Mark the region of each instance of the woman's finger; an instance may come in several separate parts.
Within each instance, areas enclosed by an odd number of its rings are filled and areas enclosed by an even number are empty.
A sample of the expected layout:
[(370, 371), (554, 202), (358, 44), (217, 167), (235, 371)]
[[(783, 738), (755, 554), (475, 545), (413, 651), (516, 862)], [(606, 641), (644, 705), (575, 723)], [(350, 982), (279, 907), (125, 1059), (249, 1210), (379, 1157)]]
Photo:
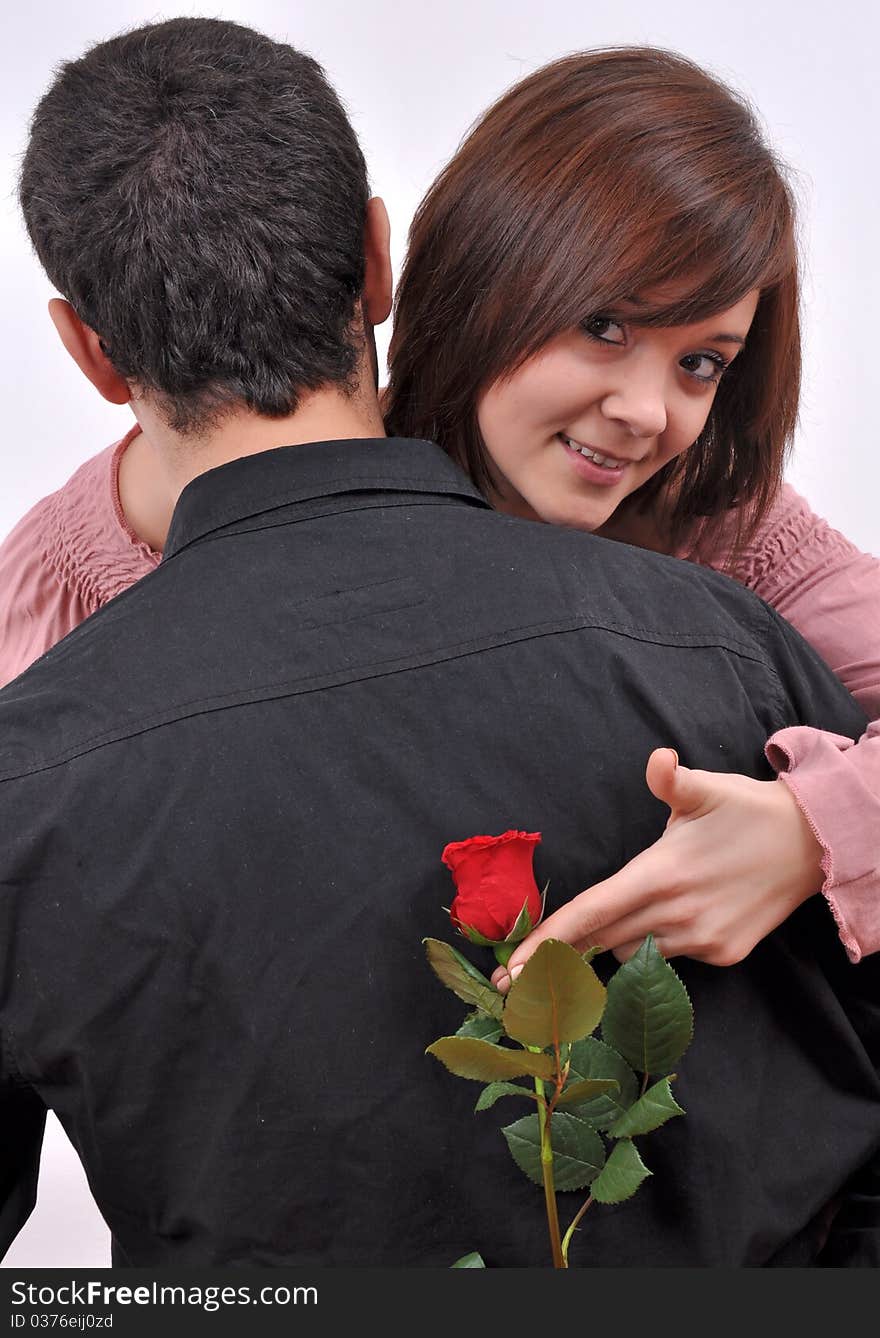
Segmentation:
[[(619, 945), (612, 953), (619, 962), (623, 963), (630, 959), (641, 947), (645, 939), (636, 939), (627, 943)], [(658, 951), (665, 957), (674, 955), (669, 949), (664, 940), (655, 936), (654, 941)]]
[(679, 764), (677, 752), (671, 748), (660, 748), (653, 751), (649, 757), (646, 767), (646, 782), (652, 794), (670, 807), (671, 811), (669, 821), (695, 816), (704, 811), (718, 800), (718, 777), (716, 773), (688, 768)]

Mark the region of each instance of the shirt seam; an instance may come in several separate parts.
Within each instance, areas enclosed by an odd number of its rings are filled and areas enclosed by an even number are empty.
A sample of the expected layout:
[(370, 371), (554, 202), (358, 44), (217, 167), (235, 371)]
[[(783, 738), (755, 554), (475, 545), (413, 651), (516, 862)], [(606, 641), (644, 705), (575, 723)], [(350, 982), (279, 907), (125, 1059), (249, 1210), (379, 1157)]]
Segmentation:
[(613, 627), (582, 619), (540, 623), (506, 630), (492, 637), (450, 644), (434, 651), (418, 655), (370, 662), (353, 671), (349, 669), (264, 684), (243, 694), (239, 692), (199, 698), (178, 704), (170, 714), (149, 717), (83, 740), (56, 756), (19, 770), (0, 773), (0, 784), (54, 769), (91, 752), (197, 715), (254, 704), (262, 701), (302, 695), (413, 670), (542, 637), (591, 630), (662, 646), (725, 651), (760, 665), (770, 676), (775, 690), (775, 676), (769, 663), (753, 650), (743, 648), (733, 641), (687, 633), (660, 633), (646, 629)]
[[(768, 671), (770, 682), (775, 695), (774, 711), (778, 718), (785, 719), (786, 715), (786, 705), (789, 700), (775, 666), (768, 658), (765, 662)], [(758, 608), (763, 618), (765, 636), (779, 636), (780, 618), (773, 608), (757, 595)], [(773, 730), (771, 734), (777, 731)]]

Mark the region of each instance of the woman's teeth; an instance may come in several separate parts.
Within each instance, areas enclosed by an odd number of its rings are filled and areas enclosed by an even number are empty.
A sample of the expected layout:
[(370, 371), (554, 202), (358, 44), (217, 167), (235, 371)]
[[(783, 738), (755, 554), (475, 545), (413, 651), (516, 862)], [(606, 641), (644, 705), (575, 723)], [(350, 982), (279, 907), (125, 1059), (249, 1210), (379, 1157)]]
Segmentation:
[(628, 462), (605, 456), (575, 442), (563, 434), (560, 434), (562, 441), (573, 450), (600, 466), (611, 469), (621, 467)]

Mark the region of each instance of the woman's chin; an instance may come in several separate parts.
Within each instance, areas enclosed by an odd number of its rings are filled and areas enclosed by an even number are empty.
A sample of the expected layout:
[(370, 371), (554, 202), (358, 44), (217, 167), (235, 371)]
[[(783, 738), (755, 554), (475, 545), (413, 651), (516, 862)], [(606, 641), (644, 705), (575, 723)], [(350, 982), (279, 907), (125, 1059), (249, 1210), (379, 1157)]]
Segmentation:
[(547, 523), (592, 533), (601, 529), (613, 514), (614, 508), (605, 508), (600, 506), (590, 507), (584, 505), (577, 507), (564, 506), (544, 508), (539, 518)]
[(496, 509), (508, 515), (523, 519), (589, 532), (595, 532), (608, 523), (615, 513), (619, 504), (619, 498), (605, 504), (601, 498), (591, 499), (580, 498), (575, 500), (569, 496), (553, 499), (537, 498), (531, 499), (510, 488), (505, 494), (499, 490), (488, 498)]

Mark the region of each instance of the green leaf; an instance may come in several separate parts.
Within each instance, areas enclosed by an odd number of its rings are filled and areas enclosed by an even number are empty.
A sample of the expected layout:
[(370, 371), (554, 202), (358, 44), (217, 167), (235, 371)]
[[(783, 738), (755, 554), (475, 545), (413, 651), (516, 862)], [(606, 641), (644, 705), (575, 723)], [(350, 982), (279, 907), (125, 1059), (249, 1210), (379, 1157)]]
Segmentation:
[(589, 1102), (594, 1097), (608, 1093), (617, 1095), (621, 1087), (615, 1079), (588, 1078), (567, 1086), (557, 1101), (556, 1108), (581, 1103)]
[(675, 1100), (670, 1089), (670, 1077), (665, 1077), (648, 1089), (645, 1094), (608, 1130), (610, 1136), (616, 1138), (629, 1138), (650, 1132), (659, 1127), (671, 1118), (685, 1113)]
[(458, 1029), (455, 1035), (478, 1038), (493, 1043), (502, 1036), (501, 1022), (478, 1011), (468, 1015)]
[[(582, 1122), (565, 1113), (557, 1113), (552, 1116), (551, 1130), (554, 1182), (555, 1188), (560, 1191), (581, 1189), (592, 1182), (605, 1162), (604, 1144), (598, 1134)], [(533, 1113), (502, 1129), (514, 1160), (524, 1173), (537, 1184), (543, 1186), (540, 1129), (538, 1115)]]
[(569, 944), (549, 938), (540, 944), (510, 988), (502, 1015), (502, 1023), (508, 1036), (524, 1044), (543, 1048), (581, 1039), (595, 1029), (601, 1019), (605, 1000), (605, 989), (595, 972)]
[(450, 1036), (438, 1039), (427, 1048), (426, 1052), (435, 1056), (455, 1075), (488, 1083), (529, 1075), (549, 1080), (555, 1072), (554, 1062), (550, 1055), (500, 1047), (479, 1039)]
[(496, 1018), (500, 1018), (505, 1000), (488, 979), (459, 952), (446, 942), (427, 937), (424, 941), (429, 963), (441, 981), (465, 1002)]
[(633, 1196), (644, 1179), (652, 1174), (644, 1165), (634, 1144), (627, 1138), (615, 1144), (601, 1173), (592, 1183), (591, 1194), (594, 1200), (606, 1204), (619, 1203)]
[(538, 1098), (535, 1090), (526, 1088), (520, 1085), (508, 1082), (493, 1082), (483, 1089), (474, 1108), (476, 1112), (491, 1108), (501, 1097), (510, 1095), (528, 1098), (535, 1102)]
[(487, 1268), (481, 1255), (477, 1252), (471, 1252), (461, 1257), (450, 1266), (452, 1268)]
[(586, 1079), (596, 1078), (615, 1079), (619, 1087), (618, 1093), (610, 1091), (578, 1106), (570, 1112), (597, 1129), (609, 1128), (636, 1101), (638, 1094), (638, 1082), (631, 1068), (615, 1050), (594, 1037), (588, 1037), (572, 1045), (570, 1054), (569, 1073), (563, 1097), (570, 1087)]
[(638, 951), (615, 972), (608, 985), (607, 1001), (602, 1022), (602, 1036), (605, 1042), (620, 1052), (631, 1066), (644, 1073), (660, 1076), (671, 1073), (693, 1037), (693, 1010), (684, 985), (656, 948), (652, 935), (648, 935)]

